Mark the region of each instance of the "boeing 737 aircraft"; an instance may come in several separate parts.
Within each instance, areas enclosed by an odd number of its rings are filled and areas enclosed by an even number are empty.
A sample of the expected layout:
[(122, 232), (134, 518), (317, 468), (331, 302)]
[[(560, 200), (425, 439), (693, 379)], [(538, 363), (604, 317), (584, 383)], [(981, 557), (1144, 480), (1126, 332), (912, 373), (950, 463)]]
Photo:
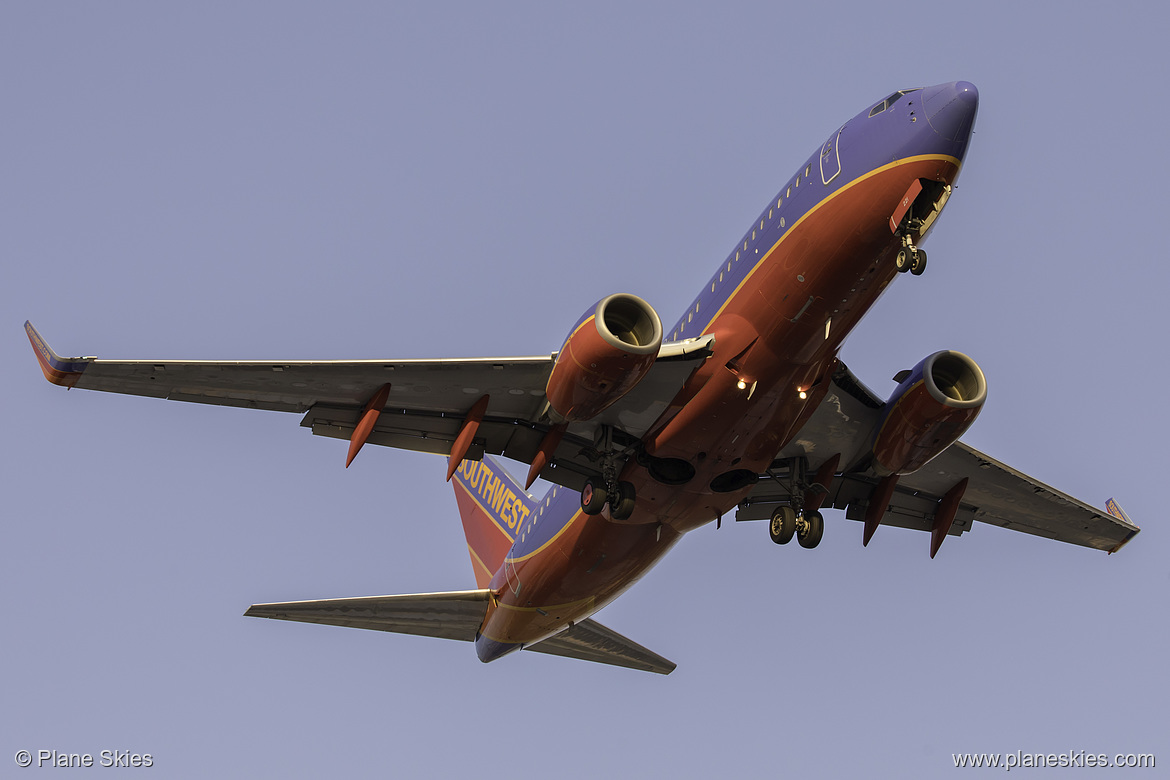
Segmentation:
[[(486, 663), (520, 648), (662, 673), (675, 664), (590, 619), (649, 570), (687, 532), (734, 512), (737, 520), (767, 520), (773, 542), (815, 548), (825, 528), (821, 508), (843, 509), (845, 518), (860, 521), (863, 545), (882, 524), (926, 531), (932, 559), (946, 537), (963, 534), (978, 521), (1114, 553), (1140, 531), (1111, 500), (1105, 513), (1032, 479), (958, 441), (985, 403), (987, 381), (977, 363), (957, 351), (938, 351), (895, 377), (898, 386), (889, 399), (877, 398), (837, 357), (845, 338), (891, 282), (928, 266), (921, 246), (950, 198), (967, 150), (979, 103), (976, 87), (963, 81), (892, 92), (832, 131), (756, 216), (669, 331), (652, 308), (635, 295), (616, 293), (587, 308), (552, 355), (514, 358), (285, 362), (121, 361), (58, 357), (29, 323), (25, 327), (48, 381), (70, 387), (303, 414), (301, 425), (320, 435), (349, 440), (347, 467), (365, 443), (446, 455), (478, 587), (469, 590), (253, 605), (246, 615), (469, 640)], [(510, 475), (495, 454), (529, 466), (522, 482)], [(541, 498), (526, 492), (538, 476), (553, 484)]]

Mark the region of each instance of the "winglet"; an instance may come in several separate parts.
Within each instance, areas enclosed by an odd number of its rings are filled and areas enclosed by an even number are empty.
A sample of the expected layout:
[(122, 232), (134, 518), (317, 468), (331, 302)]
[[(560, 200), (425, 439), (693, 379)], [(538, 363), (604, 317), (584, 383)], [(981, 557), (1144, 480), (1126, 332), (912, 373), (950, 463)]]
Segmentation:
[(1108, 551), (1110, 555), (1118, 551), (1135, 536), (1136, 536), (1140, 529), (1114, 499), (1110, 498), (1106, 503), (1106, 511), (1112, 516), (1120, 520), (1127, 525), (1133, 527), (1128, 536), (1112, 549)]
[(70, 359), (62, 358), (51, 349), (30, 321), (26, 321), (24, 326), (45, 377), (51, 383), (69, 388), (75, 386), (87, 366), (92, 359), (76, 358)]

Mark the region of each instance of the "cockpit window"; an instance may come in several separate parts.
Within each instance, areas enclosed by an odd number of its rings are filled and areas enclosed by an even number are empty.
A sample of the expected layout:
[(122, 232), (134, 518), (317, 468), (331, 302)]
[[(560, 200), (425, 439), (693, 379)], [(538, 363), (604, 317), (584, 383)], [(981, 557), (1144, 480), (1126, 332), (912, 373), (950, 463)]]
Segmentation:
[(922, 88), (910, 88), (912, 89), (901, 90), (892, 94), (884, 100), (875, 105), (870, 111), (868, 116), (872, 117), (883, 112), (893, 105), (897, 100), (903, 96), (912, 92), (918, 91)]

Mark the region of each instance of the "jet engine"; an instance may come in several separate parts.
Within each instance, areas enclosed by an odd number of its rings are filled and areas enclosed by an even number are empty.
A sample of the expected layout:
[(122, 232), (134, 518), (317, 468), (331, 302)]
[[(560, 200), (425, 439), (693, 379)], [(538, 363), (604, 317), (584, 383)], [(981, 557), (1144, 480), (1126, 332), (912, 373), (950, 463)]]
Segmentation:
[(647, 373), (658, 355), (663, 335), (660, 318), (651, 306), (637, 296), (626, 294), (614, 294), (603, 299), (584, 314), (571, 331), (560, 351), (546, 386), (546, 394), (553, 411), (565, 420), (571, 422), (591, 419), (629, 392)]
[(895, 378), (900, 383), (886, 404), (873, 445), (874, 466), (879, 475), (908, 474), (915, 472), (957, 440), (976, 418), (986, 399), (986, 380), (978, 364), (964, 354), (953, 351), (941, 351), (927, 357), (911, 370), (899, 373)]

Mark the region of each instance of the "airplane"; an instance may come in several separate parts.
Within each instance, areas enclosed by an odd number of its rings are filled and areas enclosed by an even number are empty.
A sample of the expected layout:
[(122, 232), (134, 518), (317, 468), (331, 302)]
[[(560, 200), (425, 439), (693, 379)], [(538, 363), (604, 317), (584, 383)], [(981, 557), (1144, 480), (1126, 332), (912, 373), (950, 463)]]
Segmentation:
[[(974, 84), (959, 81), (892, 92), (833, 130), (760, 211), (669, 332), (649, 303), (629, 293), (611, 294), (583, 311), (556, 353), (532, 357), (421, 360), (293, 361), (121, 361), (59, 357), (28, 322), (25, 327), (46, 379), (59, 386), (295, 413), (313, 434), (348, 440), (346, 468), (366, 443), (447, 456), (447, 480), (453, 484), (477, 587), (462, 591), (256, 604), (245, 615), (472, 641), (482, 662), (524, 649), (669, 675), (676, 664), (597, 622), (591, 616), (633, 585), (688, 532), (736, 511), (735, 520), (766, 520), (772, 542), (815, 549), (824, 534), (824, 507), (861, 523), (864, 546), (882, 524), (925, 531), (933, 559), (946, 538), (970, 531), (976, 521), (1114, 553), (1140, 531), (1113, 500), (1103, 513), (958, 441), (986, 401), (987, 379), (972, 358), (953, 350), (937, 351), (895, 377), (897, 387), (887, 400), (874, 395), (838, 357), (844, 339), (894, 279), (923, 274), (928, 258), (920, 247), (950, 199), (971, 138), (980, 98)], [(522, 482), (495, 455), (529, 466)], [(552, 484), (540, 498), (527, 492), (538, 477)]]

